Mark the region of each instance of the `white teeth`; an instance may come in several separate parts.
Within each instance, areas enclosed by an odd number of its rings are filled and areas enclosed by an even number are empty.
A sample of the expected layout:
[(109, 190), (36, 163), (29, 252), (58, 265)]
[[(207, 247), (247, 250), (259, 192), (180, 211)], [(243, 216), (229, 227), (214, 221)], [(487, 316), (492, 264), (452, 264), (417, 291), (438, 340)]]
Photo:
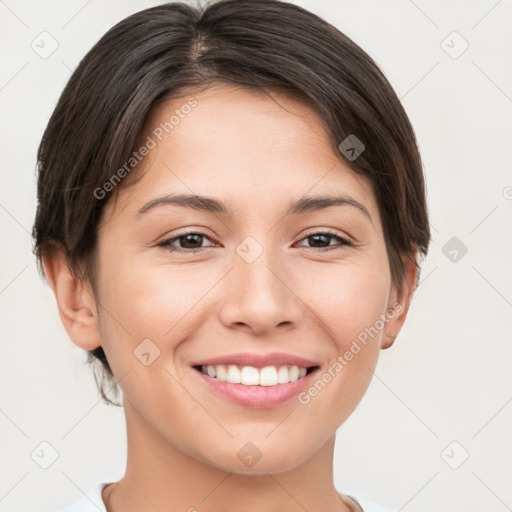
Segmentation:
[(279, 368), (278, 373), (278, 383), (281, 384), (290, 382), (289, 373), (289, 369), (285, 366), (283, 366)]
[(248, 366), (244, 366), (241, 371), (241, 383), (245, 385), (259, 385), (259, 372), (256, 368)]
[(227, 379), (227, 373), (226, 369), (224, 365), (219, 365), (215, 367), (216, 375), (215, 375), (217, 379), (224, 381), (228, 380)]
[(202, 373), (214, 378), (231, 383), (237, 383), (245, 385), (250, 385), (273, 386), (279, 384), (284, 384), (297, 381), (297, 380), (306, 376), (307, 372), (306, 368), (294, 365), (290, 366), (268, 366), (260, 369), (250, 366), (246, 366), (240, 367), (236, 365), (213, 365), (204, 366), (204, 364), (201, 368)]
[(259, 376), (259, 384), (262, 386), (272, 386), (278, 384), (278, 374), (276, 368), (272, 366), (261, 368)]
[(231, 383), (241, 383), (241, 373), (237, 366), (233, 365), (229, 365), (228, 368), (227, 374), (227, 378), (226, 380)]

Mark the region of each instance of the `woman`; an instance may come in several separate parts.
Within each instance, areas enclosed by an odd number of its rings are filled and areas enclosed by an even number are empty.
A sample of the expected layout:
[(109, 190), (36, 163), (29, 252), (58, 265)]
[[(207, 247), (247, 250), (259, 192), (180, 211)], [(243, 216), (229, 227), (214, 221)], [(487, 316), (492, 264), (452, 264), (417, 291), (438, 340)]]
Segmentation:
[(301, 7), (275, 0), (220, 0), (200, 9), (176, 2), (137, 12), (110, 29), (80, 63), (63, 92), (46, 129), (38, 153), (38, 207), (34, 227), (35, 251), (41, 270), (55, 294), (61, 318), (70, 337), (102, 371), (96, 375), (101, 396), (110, 404), (105, 386), (121, 387), (127, 427), (128, 457), (125, 476), (117, 482), (99, 482), (83, 498), (60, 510), (65, 512), (150, 510), (387, 511), (364, 496), (335, 490), (332, 467), (336, 430), (352, 413), (368, 388), (381, 349), (390, 348), (404, 322), (419, 276), (419, 258), (427, 254), (430, 236), (421, 161), (412, 127), (393, 89), (370, 57), (340, 31)]

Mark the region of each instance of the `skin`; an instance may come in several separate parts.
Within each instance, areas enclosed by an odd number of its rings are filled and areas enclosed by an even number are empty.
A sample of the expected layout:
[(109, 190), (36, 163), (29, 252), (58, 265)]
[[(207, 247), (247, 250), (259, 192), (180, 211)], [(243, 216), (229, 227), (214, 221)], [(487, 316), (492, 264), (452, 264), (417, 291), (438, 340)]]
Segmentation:
[[(405, 320), (416, 280), (416, 267), (404, 259), (408, 281), (400, 291), (392, 283), (380, 217), (369, 180), (353, 172), (330, 147), (320, 118), (312, 109), (274, 90), (273, 96), (281, 106), (256, 90), (217, 85), (193, 95), (199, 104), (144, 158), (135, 180), (131, 174), (119, 191), (119, 198), (107, 203), (98, 232), (97, 301), (89, 283), (75, 281), (60, 251), (43, 259), (44, 270), (57, 299), (61, 319), (72, 341), (86, 351), (102, 345), (122, 390), (128, 435), (128, 457), (125, 477), (103, 490), (109, 511), (186, 511), (193, 507), (202, 512), (359, 510), (353, 501), (335, 490), (332, 465), (336, 429), (349, 417), (366, 392), (381, 349), (389, 347)], [(215, 394), (204, 385), (190, 366), (193, 361), (238, 352), (285, 352), (317, 360), (325, 372), (359, 335), (398, 301), (403, 309), (306, 405), (295, 398), (280, 406), (266, 409), (243, 407)], [(149, 201), (166, 193), (204, 194), (227, 203), (234, 213), (232, 217), (169, 205), (153, 208), (137, 219), (137, 211)], [(285, 215), (288, 203), (304, 196), (348, 194), (367, 208), (371, 221), (356, 207), (345, 205), (294, 215)], [(152, 112), (141, 140), (187, 101), (182, 98), (165, 102)], [(147, 367), (133, 354), (141, 342), (148, 338), (160, 349), (160, 355)], [(264, 251), (250, 264), (235, 251), (248, 235), (254, 238)], [(253, 442), (263, 457), (248, 469), (236, 455), (247, 442)], [(185, 227), (206, 233), (206, 237), (173, 241), (177, 253), (155, 244), (183, 233)], [(310, 236), (327, 228), (354, 242), (355, 246), (340, 245), (333, 236), (316, 242)], [(199, 253), (185, 252), (187, 247), (204, 247)]]

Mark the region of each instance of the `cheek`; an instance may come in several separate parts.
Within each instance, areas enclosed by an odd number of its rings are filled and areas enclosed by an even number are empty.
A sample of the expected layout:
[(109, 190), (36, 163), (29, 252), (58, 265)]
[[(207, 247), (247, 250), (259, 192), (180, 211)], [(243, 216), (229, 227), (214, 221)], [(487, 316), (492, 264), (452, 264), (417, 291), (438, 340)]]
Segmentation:
[(327, 266), (318, 268), (315, 272), (306, 273), (307, 279), (303, 284), (303, 296), (308, 296), (308, 303), (322, 322), (329, 335), (336, 345), (339, 352), (347, 350), (347, 346), (364, 330), (374, 325), (386, 308), (390, 289), (390, 276), (386, 266), (377, 259), (364, 258), (359, 261)]
[(386, 310), (390, 287), (390, 276), (386, 266), (377, 259), (370, 259), (345, 266), (340, 265), (334, 272), (332, 267), (324, 273), (309, 274), (309, 278), (303, 284), (303, 295), (308, 297), (308, 305), (320, 321), (322, 337), (330, 340), (329, 359), (327, 367), (317, 378), (314, 384), (302, 398), (302, 402), (314, 418), (321, 416), (331, 421), (327, 428), (335, 429), (351, 414), (363, 396), (371, 380), (379, 355), (384, 325), (382, 319)]
[(200, 327), (200, 315), (204, 315), (204, 306), (208, 301), (204, 300), (209, 291), (219, 279), (205, 266), (193, 266), (181, 265), (163, 260), (157, 263), (145, 257), (122, 255), (115, 259), (113, 255), (105, 253), (102, 263), (105, 271), (102, 277), (102, 302), (108, 312), (107, 320), (101, 325), (106, 349), (115, 353), (114, 359), (129, 365), (133, 364), (133, 352), (144, 340), (149, 339), (161, 350), (171, 354), (187, 337), (189, 333)]

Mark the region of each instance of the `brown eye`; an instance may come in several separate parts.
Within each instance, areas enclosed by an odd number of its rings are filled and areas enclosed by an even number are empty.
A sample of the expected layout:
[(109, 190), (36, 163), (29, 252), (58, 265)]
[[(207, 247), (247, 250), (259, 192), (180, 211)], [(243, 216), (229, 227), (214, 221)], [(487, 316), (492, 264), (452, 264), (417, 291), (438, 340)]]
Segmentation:
[[(202, 247), (201, 246), (204, 239), (212, 240), (206, 234), (201, 232), (192, 231), (164, 240), (156, 245), (159, 247), (165, 247), (170, 251), (195, 252), (212, 246)], [(174, 246), (177, 241), (182, 246)]]
[[(307, 248), (318, 249), (325, 249), (338, 248), (341, 246), (349, 246), (353, 245), (351, 241), (335, 233), (328, 231), (323, 231), (308, 235), (301, 240), (310, 240), (311, 245)], [(338, 244), (331, 245), (330, 242), (333, 238), (338, 241)]]

